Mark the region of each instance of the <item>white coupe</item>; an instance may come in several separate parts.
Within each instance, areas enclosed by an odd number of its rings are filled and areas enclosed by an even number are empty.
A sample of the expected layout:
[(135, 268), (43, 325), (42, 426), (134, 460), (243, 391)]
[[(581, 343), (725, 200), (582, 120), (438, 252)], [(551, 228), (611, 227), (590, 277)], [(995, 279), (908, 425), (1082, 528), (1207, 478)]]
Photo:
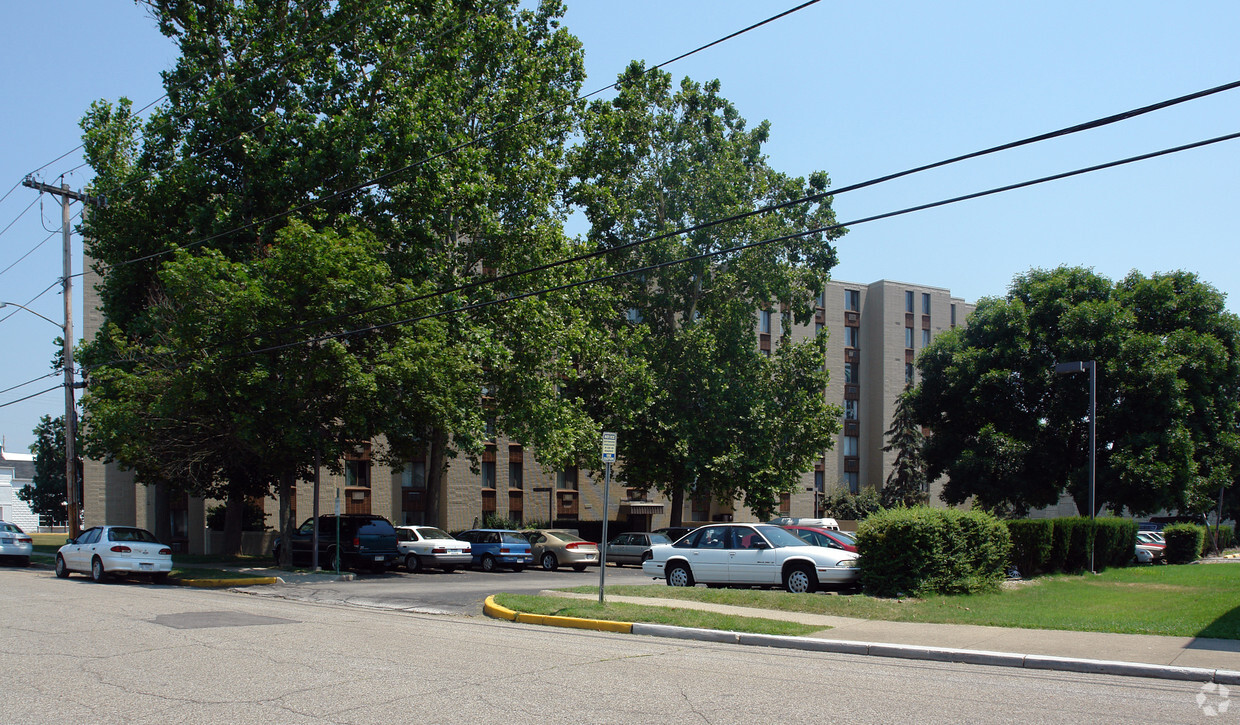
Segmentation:
[(697, 582), (715, 586), (782, 586), (791, 593), (811, 593), (825, 585), (854, 585), (859, 577), (857, 553), (812, 545), (780, 527), (763, 524), (713, 524), (699, 528), (672, 544), (657, 545), (651, 548), (652, 557), (643, 563), (643, 572), (655, 578), (665, 578), (669, 586), (694, 586)]

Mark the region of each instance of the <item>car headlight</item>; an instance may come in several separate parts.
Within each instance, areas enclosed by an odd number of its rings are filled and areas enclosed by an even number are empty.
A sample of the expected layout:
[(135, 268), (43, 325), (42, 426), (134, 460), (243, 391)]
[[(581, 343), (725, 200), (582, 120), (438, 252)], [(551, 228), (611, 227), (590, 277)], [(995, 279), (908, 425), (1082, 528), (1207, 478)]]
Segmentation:
[(856, 559), (848, 559), (837, 562), (836, 566), (843, 568), (856, 568), (858, 564)]

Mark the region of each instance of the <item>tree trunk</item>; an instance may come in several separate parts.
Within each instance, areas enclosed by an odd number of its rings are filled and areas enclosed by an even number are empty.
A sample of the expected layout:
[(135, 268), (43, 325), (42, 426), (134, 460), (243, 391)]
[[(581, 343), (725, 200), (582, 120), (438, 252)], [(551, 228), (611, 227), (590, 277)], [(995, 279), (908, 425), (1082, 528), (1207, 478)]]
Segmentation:
[(673, 489), (671, 499), (670, 526), (681, 526), (683, 521), (683, 511), (684, 489), (680, 485)]
[(221, 553), (228, 556), (234, 556), (240, 553), (244, 513), (245, 515), (245, 497), (235, 493), (230, 493), (225, 503), (225, 521), (224, 538)]
[(153, 533), (160, 542), (170, 542), (173, 535), (170, 508), (170, 497), (167, 485), (162, 483), (156, 483), (154, 487), (154, 529)]
[(429, 434), (430, 448), (425, 472), (426, 478), (426, 498), (425, 503), (427, 524), (446, 529), (447, 523), (440, 515), (439, 502), (446, 499), (446, 458), (445, 453), (447, 442), (447, 434), (442, 428), (433, 428)]
[[(279, 512), (278, 517), (281, 543), (291, 541), (292, 532), (296, 524), (293, 518), (292, 496), (295, 495), (294, 488), (294, 474), (290, 472), (281, 476), (278, 485)], [(281, 545), (279, 549), (279, 555), (276, 566), (287, 569), (292, 567), (290, 547)]]

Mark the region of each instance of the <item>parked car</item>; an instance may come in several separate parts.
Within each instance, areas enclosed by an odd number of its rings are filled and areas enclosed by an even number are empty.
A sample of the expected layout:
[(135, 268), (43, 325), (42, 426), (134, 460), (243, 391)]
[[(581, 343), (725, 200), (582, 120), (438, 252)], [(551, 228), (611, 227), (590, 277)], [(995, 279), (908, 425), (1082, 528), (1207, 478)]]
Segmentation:
[(647, 532), (630, 532), (614, 537), (606, 546), (606, 558), (608, 563), (614, 563), (618, 566), (629, 564), (641, 565), (645, 560), (651, 557), (651, 547), (655, 545), (674, 543), (667, 535), (661, 533)]
[(782, 586), (791, 593), (810, 593), (825, 585), (852, 585), (860, 578), (856, 553), (812, 545), (783, 528), (766, 524), (711, 524), (698, 529), (670, 545), (662, 544), (651, 548), (652, 557), (643, 563), (643, 572), (655, 578), (665, 578), (669, 586), (693, 586), (697, 583), (726, 586)]
[[(333, 569), (338, 551), (341, 568), (366, 569), (378, 571), (395, 565), (400, 559), (395, 528), (385, 517), (369, 514), (343, 514), (338, 517), (333, 515), (319, 516), (319, 566)], [(309, 565), (312, 559), (314, 518), (307, 520), (292, 533), (289, 544), (293, 564)], [(272, 556), (278, 561), (283, 543), (279, 537), (273, 543)], [(337, 539), (337, 521), (339, 521), (339, 539)]]
[(697, 527), (690, 527), (678, 526), (676, 527), (666, 527), (655, 529), (653, 533), (659, 533), (668, 537), (673, 543)]
[(834, 518), (810, 518), (778, 517), (767, 522), (769, 524), (783, 527), (792, 526), (802, 526), (813, 527), (830, 530), (839, 530), (839, 526), (837, 522)]
[(22, 566), (29, 565), (33, 548), (32, 538), (28, 535), (16, 524), (0, 521), (0, 559), (11, 560)]
[(534, 562), (530, 542), (517, 531), (497, 529), (474, 529), (459, 533), (457, 538), (470, 544), (472, 560), (472, 565), (481, 567), (485, 571), (490, 572), (502, 567), (507, 567), (518, 573)]
[(141, 528), (126, 526), (99, 526), (88, 529), (58, 549), (55, 564), (56, 577), (67, 578), (71, 572), (88, 573), (95, 582), (101, 582), (113, 574), (141, 574), (150, 576), (154, 583), (164, 582), (172, 569), (171, 548), (163, 544), (150, 532)]
[(600, 554), (597, 542), (588, 541), (569, 531), (557, 529), (541, 529), (532, 531), (524, 532), (531, 545), (533, 558), (544, 570), (554, 571), (561, 565), (571, 566), (575, 571), (583, 571), (589, 566), (599, 566)]
[(1138, 531), (1136, 539), (1136, 544), (1134, 548), (1134, 558), (1140, 564), (1166, 563), (1166, 544), (1160, 533), (1143, 531)]
[(813, 545), (821, 546), (853, 552), (857, 551), (855, 538), (844, 532), (809, 526), (794, 525), (782, 527)]
[(398, 550), (402, 556), (404, 565), (409, 572), (416, 572), (426, 568), (437, 568), (449, 574), (459, 567), (471, 565), (472, 561), (470, 544), (457, 539), (437, 528), (428, 526), (402, 526), (396, 528)]

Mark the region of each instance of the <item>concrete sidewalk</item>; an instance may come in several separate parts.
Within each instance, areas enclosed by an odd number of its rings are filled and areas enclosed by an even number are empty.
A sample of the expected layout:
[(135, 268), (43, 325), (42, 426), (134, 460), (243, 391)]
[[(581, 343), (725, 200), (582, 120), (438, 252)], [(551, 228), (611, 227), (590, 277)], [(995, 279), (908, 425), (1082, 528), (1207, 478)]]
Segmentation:
[[(1062, 669), (1193, 679), (1207, 671), (1222, 671), (1216, 681), (1240, 685), (1240, 640), (1024, 629), (968, 625), (897, 622), (768, 610), (672, 599), (612, 595), (609, 601), (711, 611), (742, 616), (784, 620), (825, 627), (803, 638), (784, 638), (790, 640), (818, 640), (866, 646), (866, 653), (890, 656), (916, 656), (921, 659), (945, 659), (970, 660), (993, 664), (1011, 664), (1012, 657), (1036, 658), (1040, 661), (1066, 660)], [(986, 658), (917, 656), (918, 651), (933, 656), (933, 650), (960, 651), (1005, 657)], [(1155, 666), (1148, 672), (1123, 671), (1124, 667), (1095, 667), (1090, 662)], [(545, 595), (592, 599), (594, 595), (544, 591)], [(895, 645), (894, 649), (879, 651), (885, 645)]]

